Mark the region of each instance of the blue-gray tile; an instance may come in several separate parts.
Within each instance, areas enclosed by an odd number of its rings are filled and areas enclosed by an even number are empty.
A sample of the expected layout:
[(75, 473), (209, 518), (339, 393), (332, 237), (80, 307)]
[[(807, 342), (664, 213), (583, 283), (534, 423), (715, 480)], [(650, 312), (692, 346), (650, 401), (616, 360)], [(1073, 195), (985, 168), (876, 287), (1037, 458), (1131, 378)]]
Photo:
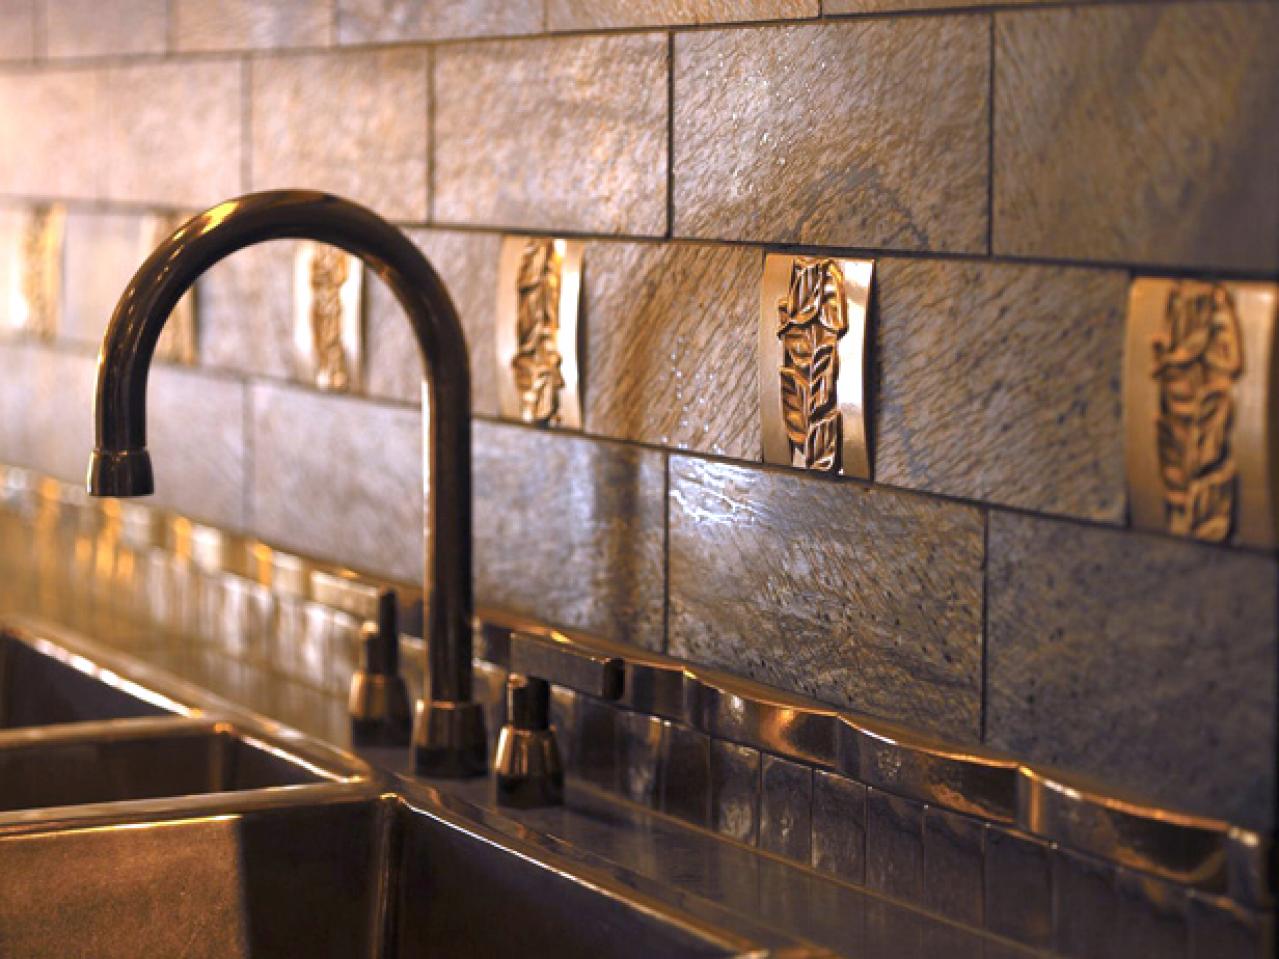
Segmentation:
[(810, 860), (813, 772), (810, 767), (765, 754), (762, 763), (762, 792), (759, 837), (759, 847), (795, 861), (807, 864)]
[(923, 826), (923, 856), (924, 886), (922, 902), (925, 907), (950, 919), (979, 927), (982, 922), (984, 893), (983, 884), (984, 824), (976, 820), (941, 809), (930, 807), (925, 810)]
[(989, 824), (986, 839), (985, 888), (985, 926), (991, 931), (1032, 946), (1048, 946), (1052, 936), (1052, 884), (1051, 849), (1048, 843)]
[(866, 881), (866, 806), (867, 786), (834, 773), (818, 770), (814, 772), (811, 863), (814, 868), (860, 886)]
[(720, 833), (750, 845), (757, 844), (759, 832), (761, 783), (761, 757), (758, 751), (750, 747), (715, 739), (710, 742), (711, 800), (711, 827)]
[(692, 824), (706, 826), (710, 820), (711, 784), (710, 761), (710, 739), (705, 734), (677, 723), (663, 722), (660, 768), (660, 803), (663, 811)]
[(868, 787), (866, 819), (866, 887), (912, 903), (920, 903), (923, 891), (923, 823), (924, 805), (913, 800), (896, 796)]

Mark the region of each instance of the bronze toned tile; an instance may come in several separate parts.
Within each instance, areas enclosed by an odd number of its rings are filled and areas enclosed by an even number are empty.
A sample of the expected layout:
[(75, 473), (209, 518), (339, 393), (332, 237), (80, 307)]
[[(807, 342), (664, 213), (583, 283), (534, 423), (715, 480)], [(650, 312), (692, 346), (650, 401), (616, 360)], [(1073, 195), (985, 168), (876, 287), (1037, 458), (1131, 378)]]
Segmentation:
[(8, 0), (0, 9), (0, 60), (28, 60), (34, 58), (36, 51), (36, 0)]
[(923, 819), (923, 885), (922, 904), (928, 909), (950, 919), (976, 927), (982, 924), (984, 892), (983, 879), (984, 828), (983, 822), (938, 808), (927, 807)]
[(710, 822), (711, 793), (710, 740), (705, 734), (677, 723), (663, 722), (660, 774), (660, 808), (665, 812), (694, 825), (705, 826)]
[(762, 255), (757, 251), (707, 245), (610, 243), (587, 244), (584, 301), (588, 350), (584, 396), (587, 432), (756, 461), (760, 458), (759, 400), (756, 379), (757, 288)]
[(268, 4), (254, 0), (174, 0), (172, 7), (174, 47), (181, 52), (265, 49), (324, 46), (329, 44), (332, 32), (332, 7), (328, 0), (275, 0)]
[(975, 508), (793, 473), (749, 468), (679, 456), (671, 458), (670, 531), (670, 653), (745, 674), (760, 681), (971, 740), (978, 735), (980, 703), (983, 517)]
[(1050, 943), (1052, 932), (1052, 886), (1051, 849), (1049, 845), (1031, 837), (988, 824), (985, 846), (985, 926), (991, 931), (1031, 946), (1045, 946)]
[(1111, 864), (1073, 853), (1065, 849), (1058, 849), (1053, 856), (1053, 876), (1055, 927), (1054, 948), (1063, 955), (1085, 959), (1119, 959), (1125, 954), (1121, 951), (1118, 933), (1118, 899), (1114, 883), (1115, 867)]
[(987, 163), (988, 25), (982, 17), (848, 21), (765, 29), (677, 33), (674, 50), (674, 232), (676, 236), (903, 249), (983, 251), (986, 243)]
[(619, 728), (623, 712), (588, 696), (577, 696), (574, 720), (575, 734), (572, 752), (576, 774), (588, 782), (611, 791), (618, 791), (621, 772), (617, 763), (622, 753), (620, 745), (622, 734)]
[(890, 902), (878, 899), (868, 899), (865, 905), (865, 951), (858, 954), (869, 959), (927, 959), (923, 953), (922, 926), (927, 920), (920, 914)]
[(433, 169), (435, 219), (442, 222), (563, 231), (657, 235), (666, 229), (667, 41), (663, 34), (639, 34), (457, 45), (438, 50), (435, 57)]
[(106, 76), (105, 97), (108, 110), (105, 196), (113, 200), (147, 202), (201, 210), (242, 192), (241, 165), (242, 67), (232, 61), (188, 61), (179, 63), (146, 63), (112, 69)]
[(167, 0), (55, 0), (45, 5), (44, 28), (47, 55), (52, 58), (118, 55), (156, 54), (165, 52), (168, 21)]
[(337, 41), (342, 44), (487, 36), (502, 36), (535, 33), (542, 30), (543, 13), (541, 0), (367, 0), (337, 0)]
[(923, 891), (923, 828), (924, 804), (868, 787), (866, 798), (866, 887), (914, 904), (921, 903)]
[(26, 71), (0, 74), (0, 191), (7, 194), (72, 198), (97, 198), (104, 181), (102, 161), (106, 143), (106, 126), (102, 123), (104, 70)]
[(521, 426), (476, 422), (474, 436), (476, 601), (546, 622), (660, 650), (663, 641), (664, 455), (659, 453)]
[(1279, 66), (1272, 54), (1279, 31), (1279, 10), (1272, 5), (1221, 3), (1123, 5), (1005, 13), (996, 16), (994, 249), (997, 253), (1261, 270), (1279, 268), (1279, 183), (1273, 175), (1279, 142)]
[(286, 240), (263, 243), (239, 251), (216, 264), (200, 280), (197, 288), (199, 352), (201, 363), (208, 366), (281, 379), (291, 378), (293, 374), (293, 345), (292, 338), (293, 260), (297, 242)]
[(1276, 594), (1275, 558), (1133, 532), (1100, 529), (995, 511), (989, 518), (987, 742), (1028, 760), (1082, 772), (1179, 809), (1219, 817), (1250, 828), (1268, 829), (1273, 814)]
[(427, 208), (428, 90), (428, 54), (422, 49), (406, 49), (271, 57), (253, 61), (251, 92), (251, 177), (253, 190), (287, 187), (321, 189), (351, 198), (390, 219), (425, 220)]
[(618, 711), (616, 727), (618, 753), (617, 762), (618, 788), (626, 799), (656, 809), (659, 802), (659, 765), (663, 761), (664, 725), (662, 721), (649, 715), (627, 711)]
[(1191, 892), (1189, 908), (1191, 939), (1191, 954), (1194, 959), (1265, 959), (1274, 955), (1274, 921), (1272, 916), (1243, 909), (1226, 898)]
[(619, 0), (547, 0), (547, 23), (550, 30), (584, 30), (744, 21), (810, 18), (819, 14), (819, 0), (682, 0), (655, 0), (642, 4)]
[(875, 404), (875, 478), (884, 483), (1034, 510), (1118, 523), (1123, 521), (1125, 500), (1121, 381), (1127, 277), (1121, 272), (931, 260), (879, 260), (875, 356), (881, 372)]
[(710, 826), (716, 831), (750, 845), (757, 843), (760, 823), (761, 754), (753, 748), (719, 740), (711, 740), (710, 747), (711, 801)]
[(758, 844), (760, 848), (807, 865), (811, 858), (813, 771), (810, 767), (765, 754), (762, 758), (760, 822)]
[(814, 770), (811, 864), (815, 869), (832, 874), (845, 881), (861, 885), (865, 882), (866, 858), (866, 809), (867, 787), (853, 780), (822, 770)]
[(1116, 882), (1118, 923), (1115, 930), (1119, 955), (1129, 956), (1146, 955), (1183, 959), (1189, 955), (1188, 901), (1186, 888), (1126, 869), (1116, 871)]

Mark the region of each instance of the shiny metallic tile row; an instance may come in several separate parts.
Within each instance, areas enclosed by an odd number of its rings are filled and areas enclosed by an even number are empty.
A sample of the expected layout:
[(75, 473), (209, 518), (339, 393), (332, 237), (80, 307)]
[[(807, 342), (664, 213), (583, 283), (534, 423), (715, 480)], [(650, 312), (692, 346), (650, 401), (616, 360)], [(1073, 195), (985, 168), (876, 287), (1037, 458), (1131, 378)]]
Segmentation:
[[(1271, 904), (1270, 838), (1223, 822), (1129, 800), (981, 747), (957, 747), (929, 735), (635, 647), (548, 629), (492, 610), (481, 610), (477, 655), (500, 668), (507, 666), (512, 633), (531, 632), (549, 637), (576, 655), (615, 661), (622, 679), (614, 689), (590, 689), (638, 724), (664, 723), (726, 749), (745, 749), (852, 781), (867, 789), (1007, 827), (1067, 849), (1249, 905)], [(73, 536), (71, 581), (106, 580), (94, 588), (161, 625), (208, 640), (232, 656), (253, 657), (317, 688), (341, 693), (353, 663), (358, 621), (372, 614), (379, 583), (342, 567), (306, 560), (256, 541), (132, 503), (88, 500), (80, 489), (8, 467), (0, 471), (0, 499), (9, 511), (25, 515), (35, 528), (36, 570), (45, 562), (69, 562), (44, 534), (59, 529)], [(409, 632), (421, 595), (406, 587), (400, 591)], [(681, 784), (677, 801), (699, 802), (697, 788)]]

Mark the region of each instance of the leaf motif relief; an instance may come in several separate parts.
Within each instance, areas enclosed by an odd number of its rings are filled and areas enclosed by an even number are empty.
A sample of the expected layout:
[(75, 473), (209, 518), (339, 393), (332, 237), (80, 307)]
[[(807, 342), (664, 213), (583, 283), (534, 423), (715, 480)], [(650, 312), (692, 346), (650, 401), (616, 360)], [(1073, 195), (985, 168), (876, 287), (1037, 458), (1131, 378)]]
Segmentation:
[(560, 287), (563, 258), (553, 239), (530, 239), (525, 245), (517, 273), (516, 352), (510, 364), (520, 403), (520, 414), (523, 421), (545, 424), (553, 422), (559, 414), (559, 391), (564, 386), (561, 355), (558, 348)]

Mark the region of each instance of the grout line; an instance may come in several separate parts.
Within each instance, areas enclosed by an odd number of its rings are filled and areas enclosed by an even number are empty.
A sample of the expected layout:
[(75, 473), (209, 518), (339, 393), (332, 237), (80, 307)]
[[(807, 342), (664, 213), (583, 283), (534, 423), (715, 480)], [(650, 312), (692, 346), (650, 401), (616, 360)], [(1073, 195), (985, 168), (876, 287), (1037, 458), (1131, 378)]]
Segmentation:
[(992, 12), (989, 16), (988, 45), (988, 132), (987, 155), (988, 174), (987, 183), (987, 213), (986, 252), (989, 257), (994, 255), (993, 237), (994, 233), (995, 159), (996, 53), (996, 16)]
[(670, 643), (670, 562), (671, 552), (670, 548), (671, 480), (671, 454), (668, 450), (664, 455), (663, 522), (663, 611), (662, 652), (669, 655)]
[(31, 26), (32, 30), (33, 52), (32, 60), (28, 62), (27, 66), (47, 60), (48, 56), (48, 19), (47, 2), (35, 2), (33, 5)]
[(243, 393), (243, 402), (242, 425), (244, 448), (244, 463), (241, 494), (241, 509), (244, 529), (253, 529), (254, 519), (253, 475), (256, 464), (253, 424), (253, 381), (245, 380), (242, 385)]
[(252, 99), (253, 67), (252, 58), (246, 57), (241, 62), (241, 128), (240, 132), (241, 150), (240, 172), (242, 193), (251, 190), (252, 178)]
[(666, 177), (666, 224), (665, 235), (668, 239), (673, 236), (675, 227), (675, 192), (674, 123), (675, 103), (674, 82), (675, 52), (674, 31), (667, 31), (667, 115), (666, 132), (667, 138), (666, 161), (667, 166)]
[(436, 199), (436, 139), (437, 135), (436, 82), (437, 59), (434, 49), (429, 49), (426, 53), (426, 94), (427, 98), (426, 137), (426, 187), (425, 208), (428, 222), (433, 222), (435, 217)]
[(982, 554), (981, 565), (982, 592), (980, 610), (981, 650), (979, 743), (987, 743), (988, 717), (989, 638), (988, 619), (990, 584), (990, 536), (991, 512), (988, 508), (983, 510)]

